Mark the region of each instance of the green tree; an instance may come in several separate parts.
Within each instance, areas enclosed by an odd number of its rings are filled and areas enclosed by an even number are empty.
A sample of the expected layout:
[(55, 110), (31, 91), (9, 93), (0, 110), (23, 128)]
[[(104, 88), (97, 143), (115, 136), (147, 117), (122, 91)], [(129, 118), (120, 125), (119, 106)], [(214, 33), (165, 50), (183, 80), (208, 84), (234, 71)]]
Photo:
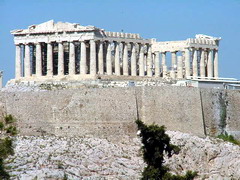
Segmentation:
[(5, 159), (10, 155), (13, 155), (14, 153), (12, 142), (12, 137), (10, 136), (13, 136), (17, 134), (17, 130), (15, 126), (12, 124), (16, 121), (15, 120), (12, 115), (8, 115), (4, 117), (4, 122), (0, 122), (0, 136), (1, 134), (0, 141), (0, 180), (6, 180), (10, 179), (10, 175), (8, 173), (5, 169), (5, 165), (4, 160)]
[(170, 169), (164, 165), (164, 152), (170, 158), (173, 154), (177, 154), (180, 150), (180, 148), (170, 143), (170, 138), (165, 132), (165, 128), (164, 126), (150, 125), (149, 126), (144, 124), (141, 120), (136, 120), (136, 123), (140, 132), (140, 134), (141, 140), (143, 145), (141, 149), (143, 154), (143, 157), (144, 161), (147, 165), (144, 170), (142, 174), (142, 180), (192, 180), (198, 174), (195, 172), (188, 171), (185, 176), (173, 175), (167, 171)]

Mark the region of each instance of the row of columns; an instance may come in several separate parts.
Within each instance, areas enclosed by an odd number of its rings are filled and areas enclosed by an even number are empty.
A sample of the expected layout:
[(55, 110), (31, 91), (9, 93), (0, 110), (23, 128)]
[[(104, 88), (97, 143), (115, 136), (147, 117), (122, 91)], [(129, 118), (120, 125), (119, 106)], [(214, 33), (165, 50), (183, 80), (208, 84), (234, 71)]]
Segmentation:
[[(81, 43), (80, 66), (80, 74), (87, 74), (88, 69), (91, 75), (99, 74), (116, 75), (146, 76), (152, 77), (154, 75), (157, 77), (167, 77), (168, 73), (168, 70), (166, 62), (166, 52), (156, 52), (152, 53), (151, 45), (147, 44), (141, 44), (131, 43), (130, 54), (129, 52), (128, 43), (122, 42), (114, 42), (114, 56), (112, 60), (112, 48), (111, 46), (112, 42), (107, 42), (107, 46), (104, 46), (102, 41), (89, 40), (90, 50), (90, 62), (88, 67), (87, 58), (87, 51), (86, 42), (82, 41)], [(182, 78), (190, 76), (197, 77), (206, 77), (206, 69), (207, 71), (207, 77), (218, 77), (218, 50), (210, 50), (186, 49), (184, 52), (184, 57), (177, 56), (177, 52), (171, 52), (171, 65), (172, 73), (177, 72), (177, 78)], [(31, 77), (30, 52), (30, 48), (29, 44), (25, 44), (25, 50), (24, 61), (21, 58), (21, 50), (20, 45), (16, 45), (16, 78), (22, 77), (22, 67), (24, 68), (24, 77)], [(69, 42), (69, 75), (76, 75), (76, 61), (75, 46), (74, 42)], [(64, 76), (64, 51), (63, 42), (58, 42), (58, 76)], [(51, 43), (47, 43), (47, 76), (53, 76), (53, 47)], [(42, 48), (40, 43), (36, 43), (36, 76), (42, 76)], [(120, 51), (120, 44), (122, 44), (122, 47)], [(160, 53), (162, 62), (160, 63)], [(198, 51), (200, 52), (200, 56), (198, 56)], [(24, 63), (23, 67), (22, 62)]]
[[(201, 77), (218, 78), (218, 50), (216, 49), (194, 49), (193, 47), (192, 52), (192, 76), (195, 77)], [(189, 65), (188, 64), (187, 72), (187, 76), (190, 75)], [(189, 57), (189, 50), (186, 56)], [(189, 59), (190, 58), (186, 59), (189, 60)], [(186, 63), (189, 64), (191, 63)]]
[[(181, 56), (177, 56), (177, 51), (171, 52), (171, 60), (170, 75), (173, 79), (174, 78), (176, 73), (177, 73), (177, 78), (185, 78), (191, 76), (204, 78), (202, 77), (214, 78), (218, 78), (218, 50), (214, 49), (203, 49), (187, 48), (184, 52), (180, 52), (183, 54)], [(162, 61), (162, 65), (163, 77), (166, 77), (168, 73), (168, 70), (166, 62), (166, 53), (168, 52), (161, 52)], [(159, 52), (155, 52), (156, 56), (156, 62), (158, 65), (159, 61)], [(155, 67), (155, 74), (159, 75), (159, 69)]]
[[(151, 49), (149, 44), (147, 54), (144, 51), (145, 44), (139, 44), (131, 43), (131, 57), (129, 64), (129, 58), (128, 43), (120, 42), (114, 42), (115, 47), (115, 51), (114, 62), (112, 64), (112, 53), (111, 42), (107, 42), (107, 46), (105, 50), (102, 41), (97, 43), (93, 40), (89, 40), (90, 50), (90, 74), (94, 75), (98, 73), (98, 74), (102, 74), (113, 75), (113, 64), (114, 64), (114, 75), (121, 75), (121, 62), (122, 64), (122, 75), (127, 75), (137, 76), (137, 56), (136, 52), (139, 52), (139, 75), (144, 77), (145, 73), (145, 67), (144, 58), (148, 57), (147, 58), (147, 65), (149, 66), (147, 73), (150, 77), (152, 74), (152, 70), (150, 67), (152, 67), (152, 58)], [(25, 43), (24, 58), (24, 62), (22, 59), (21, 52), (21, 48), (19, 44), (16, 47), (16, 78), (19, 78), (23, 76), (23, 72), (22, 67), (24, 68), (24, 77), (28, 77), (31, 76), (30, 53), (30, 45)], [(87, 64), (87, 51), (86, 42), (82, 41), (81, 43), (80, 66), (80, 74), (87, 74), (88, 65)], [(75, 68), (76, 64), (75, 57), (75, 47), (74, 42), (69, 42), (69, 75), (76, 75)], [(64, 75), (64, 50), (63, 43), (59, 41), (58, 46), (58, 75)], [(42, 76), (42, 53), (41, 44), (37, 42), (36, 47), (36, 76)], [(52, 76), (53, 74), (53, 48), (51, 43), (47, 43), (47, 75)], [(122, 52), (122, 56), (120, 59), (120, 43), (122, 43), (123, 48)], [(106, 65), (106, 72), (104, 72), (104, 68)], [(140, 49), (137, 51), (137, 44)], [(129, 74), (129, 65), (131, 69)], [(98, 68), (97, 65), (97, 59), (98, 61)], [(22, 62), (25, 64), (22, 66)]]

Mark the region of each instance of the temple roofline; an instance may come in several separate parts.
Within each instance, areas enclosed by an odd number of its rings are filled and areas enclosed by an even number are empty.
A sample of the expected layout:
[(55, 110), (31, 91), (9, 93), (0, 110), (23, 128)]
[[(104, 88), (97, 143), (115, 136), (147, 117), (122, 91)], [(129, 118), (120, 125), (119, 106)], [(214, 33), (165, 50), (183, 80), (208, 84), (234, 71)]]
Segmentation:
[(12, 29), (11, 34), (16, 35), (35, 34), (40, 34), (60, 32), (77, 32), (98, 31), (104, 31), (103, 29), (97, 28), (98, 27), (87, 25), (89, 26), (81, 26), (80, 24), (76, 23), (60, 22), (56, 22), (55, 24), (54, 20), (50, 20), (50, 21), (45, 22), (38, 25), (31, 25), (27, 28), (29, 29), (19, 29), (13, 30)]

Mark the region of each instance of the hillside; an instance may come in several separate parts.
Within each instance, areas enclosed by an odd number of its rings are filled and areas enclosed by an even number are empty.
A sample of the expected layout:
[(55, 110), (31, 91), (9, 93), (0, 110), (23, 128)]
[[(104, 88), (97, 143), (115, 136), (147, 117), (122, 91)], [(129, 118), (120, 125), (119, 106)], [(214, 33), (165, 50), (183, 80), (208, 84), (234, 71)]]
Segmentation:
[[(13, 167), (9, 170), (14, 179), (20, 179), (24, 180), (29, 179), (63, 179), (64, 175), (71, 179), (139, 179), (142, 170), (144, 165), (141, 155), (139, 151), (141, 145), (139, 138), (131, 138), (127, 136), (121, 138), (118, 142), (110, 140), (90, 137), (67, 137), (45, 136), (41, 137), (27, 136), (18, 136), (15, 141), (15, 155), (8, 159), (8, 165)], [(173, 131), (167, 131), (171, 138), (173, 143), (180, 146), (181, 150), (180, 154), (174, 156), (166, 162), (173, 172), (183, 172), (186, 170), (193, 170), (198, 171), (200, 176), (196, 179), (240, 179), (240, 172), (238, 168), (240, 165), (240, 147), (223, 141), (218, 139), (208, 137), (206, 138), (200, 138), (196, 136), (184, 133)]]

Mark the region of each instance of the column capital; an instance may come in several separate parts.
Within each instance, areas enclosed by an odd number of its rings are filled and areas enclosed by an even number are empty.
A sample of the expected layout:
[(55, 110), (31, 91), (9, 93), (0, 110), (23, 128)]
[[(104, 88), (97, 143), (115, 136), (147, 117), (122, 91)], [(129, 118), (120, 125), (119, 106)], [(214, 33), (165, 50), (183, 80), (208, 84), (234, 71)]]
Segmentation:
[(202, 49), (200, 48), (195, 48), (194, 51), (200, 51)]
[(88, 40), (91, 42), (95, 42), (95, 43), (99, 40), (92, 39)]
[(86, 41), (80, 41), (80, 44), (82, 44), (86, 45)]
[(149, 43), (146, 43), (146, 46), (151, 47), (153, 46)]
[(112, 41), (114, 40), (106, 40), (105, 42), (109, 44), (114, 42)]
[(205, 51), (205, 48), (199, 48), (200, 51)]
[(97, 44), (103, 44), (104, 42), (100, 40), (96, 41), (99, 43)]

